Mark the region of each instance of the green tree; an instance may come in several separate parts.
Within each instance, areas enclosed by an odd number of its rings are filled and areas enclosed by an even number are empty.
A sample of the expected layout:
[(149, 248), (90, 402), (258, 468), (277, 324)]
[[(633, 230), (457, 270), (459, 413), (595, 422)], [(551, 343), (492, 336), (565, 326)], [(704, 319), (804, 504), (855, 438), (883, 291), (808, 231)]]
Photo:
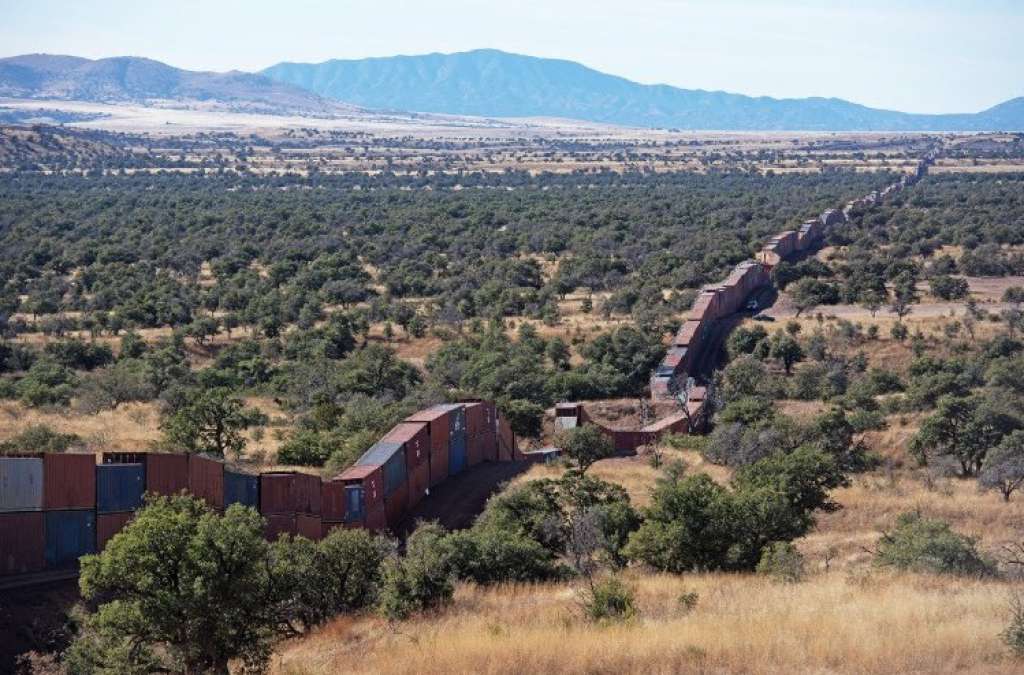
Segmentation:
[(1021, 427), (1021, 420), (1006, 410), (1004, 405), (990, 398), (979, 395), (961, 397), (945, 396), (940, 399), (935, 413), (924, 420), (911, 442), (910, 449), (923, 464), (931, 454), (953, 457), (960, 465), (963, 476), (974, 476), (981, 468), (988, 450), (998, 444), (1005, 435)]
[(610, 438), (594, 425), (585, 424), (581, 426), (562, 432), (555, 439), (556, 446), (560, 448), (564, 454), (572, 460), (580, 472), (584, 473), (597, 461), (613, 456), (615, 451), (614, 446)]
[(452, 602), (454, 591), (453, 581), (455, 570), (451, 549), (446, 540), (446, 533), (437, 523), (425, 523), (418, 526), (406, 542), (406, 554), (401, 557), (392, 557), (385, 561), (383, 568), (383, 582), (380, 598), (380, 610), (388, 620), (402, 620), (414, 613), (435, 610)]
[(224, 457), (229, 452), (236, 456), (242, 452), (246, 441), (241, 432), (250, 427), (265, 424), (266, 417), (261, 412), (245, 408), (243, 402), (224, 388), (193, 390), (187, 393), (184, 401), (173, 410), (163, 421), (161, 425), (166, 441), (191, 453), (206, 453)]
[(770, 353), (771, 357), (780, 360), (783, 364), (786, 373), (789, 374), (794, 364), (804, 358), (804, 353), (799, 343), (792, 337), (780, 331), (773, 336)]
[(878, 546), (874, 563), (880, 566), (890, 566), (903, 570), (972, 576), (989, 576), (995, 573), (994, 564), (979, 552), (973, 539), (952, 531), (949, 524), (942, 520), (925, 517), (919, 513), (906, 513), (899, 517), (896, 528), (883, 534)]
[(1011, 494), (1024, 484), (1024, 431), (1016, 430), (1004, 437), (1001, 442), (987, 453), (979, 477), (979, 483), (982, 487), (999, 491), (1005, 501), (1009, 501)]

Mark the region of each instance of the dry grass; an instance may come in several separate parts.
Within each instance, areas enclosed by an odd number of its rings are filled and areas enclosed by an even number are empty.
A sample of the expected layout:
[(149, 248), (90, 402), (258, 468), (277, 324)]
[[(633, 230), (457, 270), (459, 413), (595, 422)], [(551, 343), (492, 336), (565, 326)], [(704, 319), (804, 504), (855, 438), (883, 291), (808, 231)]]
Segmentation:
[(0, 441), (12, 437), (33, 425), (46, 425), (59, 432), (76, 434), (82, 438), (88, 448), (96, 451), (144, 449), (148, 444), (159, 437), (159, 414), (155, 403), (133, 403), (123, 404), (114, 409), (90, 415), (80, 414), (68, 409), (42, 409), (28, 408), (15, 401), (0, 401)]
[[(451, 608), (439, 616), (416, 619), (392, 628), (375, 618), (341, 618), (301, 641), (285, 646), (276, 661), (274, 672), (295, 675), (330, 673), (416, 673), (420, 675), (459, 673), (953, 673), (1020, 673), (1021, 664), (1010, 657), (997, 637), (1005, 625), (1007, 588), (999, 583), (878, 573), (854, 576), (831, 572), (798, 584), (781, 584), (751, 575), (698, 574), (681, 576), (630, 574), (627, 580), (636, 588), (639, 618), (624, 624), (601, 626), (582, 621), (573, 588), (565, 585), (512, 586), (487, 589), (461, 585)], [(697, 607), (687, 614), (677, 600), (687, 590), (699, 593)]]

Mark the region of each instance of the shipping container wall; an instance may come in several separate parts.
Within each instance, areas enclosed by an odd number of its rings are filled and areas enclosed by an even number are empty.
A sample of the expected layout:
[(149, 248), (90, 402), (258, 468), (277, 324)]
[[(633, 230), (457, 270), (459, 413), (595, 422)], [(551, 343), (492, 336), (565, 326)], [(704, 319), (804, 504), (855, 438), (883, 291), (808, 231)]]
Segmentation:
[(448, 445), (450, 432), (447, 417), (430, 424), (430, 437), (431, 447), (429, 460), (430, 464), (430, 487), (436, 486), (448, 477), (449, 449)]
[(46, 562), (47, 568), (58, 568), (76, 565), (81, 556), (96, 552), (96, 531), (95, 512), (87, 510), (69, 510), (65, 511), (45, 511)]
[(151, 453), (146, 458), (146, 491), (162, 495), (174, 495), (189, 489), (189, 455), (179, 454)]
[(196, 455), (191, 455), (188, 462), (189, 482), (188, 488), (192, 495), (205, 501), (214, 509), (224, 509), (224, 466), (222, 462)]
[(466, 444), (467, 466), (472, 467), (478, 465), (484, 460), (483, 454), (483, 450), (480, 433), (470, 434), (467, 430), (466, 439)]
[(264, 529), (264, 537), (269, 541), (276, 541), (281, 535), (286, 534), (293, 535), (297, 534), (297, 521), (296, 514), (292, 513), (276, 513), (274, 514), (268, 514), (264, 516), (266, 523)]
[(456, 475), (466, 468), (467, 462), (466, 436), (464, 430), (457, 431), (453, 430), (449, 439), (449, 460), (448, 471), (449, 475)]
[(367, 510), (365, 487), (360, 483), (354, 484), (346, 484), (344, 493), (345, 497), (345, 521), (349, 523), (361, 523), (366, 520)]
[(345, 484), (341, 481), (335, 480), (333, 481), (325, 481), (322, 486), (321, 493), (321, 501), (322, 517), (324, 521), (339, 522), (345, 521)]
[(225, 508), (236, 503), (251, 507), (258, 510), (260, 506), (259, 493), (260, 476), (231, 471), (224, 469), (224, 502)]
[(304, 514), (297, 514), (296, 519), (296, 534), (304, 537), (313, 541), (318, 541), (323, 537), (322, 528), (322, 523), (320, 515)]
[(44, 569), (46, 545), (44, 515), (42, 511), (9, 513), (0, 513), (0, 575), (9, 575), (39, 572)]
[(134, 512), (122, 512), (118, 513), (109, 513), (97, 514), (96, 521), (96, 530), (97, 550), (102, 551), (110, 540), (117, 534), (124, 529), (134, 516)]
[(295, 496), (294, 473), (281, 473), (265, 473), (260, 476), (260, 511), (263, 515), (278, 513), (294, 513), (297, 501)]
[(44, 475), (43, 508), (49, 510), (95, 509), (96, 491), (96, 476), (95, 471), (96, 459), (94, 454), (63, 454), (47, 453), (44, 457)]
[(407, 482), (407, 475), (405, 453), (401, 446), (383, 466), (384, 480), (384, 494), (386, 498), (398, 490), (405, 487)]
[(143, 494), (145, 489), (145, 475), (144, 464), (103, 464), (96, 467), (97, 503), (97, 513), (107, 513), (129, 511), (135, 510), (141, 507)]
[(372, 531), (382, 531), (386, 529), (387, 524), (385, 508), (382, 504), (381, 506), (369, 510), (364, 521), (366, 528)]
[(388, 527), (394, 530), (404, 519), (407, 513), (408, 505), (408, 487), (407, 483), (403, 483), (392, 492), (385, 500), (386, 519)]
[(409, 508), (416, 506), (426, 494), (430, 486), (429, 463), (422, 463), (409, 469)]
[(0, 457), (0, 511), (12, 512), (41, 510), (43, 506), (44, 462), (43, 458)]

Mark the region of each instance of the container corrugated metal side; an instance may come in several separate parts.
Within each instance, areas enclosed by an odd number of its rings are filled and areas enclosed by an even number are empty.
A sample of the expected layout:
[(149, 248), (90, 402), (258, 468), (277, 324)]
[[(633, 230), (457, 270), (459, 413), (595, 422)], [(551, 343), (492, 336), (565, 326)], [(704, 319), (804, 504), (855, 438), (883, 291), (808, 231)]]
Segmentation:
[(297, 514), (296, 519), (296, 534), (304, 537), (313, 541), (318, 541), (323, 537), (322, 526), (322, 521), (320, 515), (306, 514)]
[(429, 462), (423, 462), (409, 469), (408, 489), (409, 493), (409, 508), (415, 507), (426, 495), (430, 486)]
[(41, 510), (36, 512), (0, 513), (0, 575), (10, 575), (40, 572), (45, 568), (45, 554), (46, 546), (44, 514)]
[(480, 433), (470, 434), (467, 430), (466, 437), (466, 446), (467, 466), (472, 467), (478, 465), (483, 461), (483, 450)]
[(400, 485), (396, 486), (390, 494), (385, 497), (385, 502), (386, 520), (388, 527), (395, 530), (400, 523), (404, 520), (408, 513), (409, 496), (408, 483), (404, 480)]
[(448, 440), (450, 431), (447, 411), (439, 406), (425, 410), (420, 411), (406, 418), (406, 422), (428, 422), (428, 432), (430, 444), (429, 460), (430, 468), (430, 486), (434, 487), (448, 477)]
[(265, 515), (279, 513), (294, 513), (296, 502), (294, 484), (294, 473), (288, 472), (268, 472), (260, 475), (260, 512)]
[(377, 532), (384, 531), (387, 527), (387, 518), (385, 508), (382, 506), (369, 510), (364, 521), (364, 528)]
[(215, 509), (224, 509), (224, 467), (223, 462), (196, 455), (190, 455), (188, 463), (188, 470), (189, 480), (188, 489), (192, 495), (205, 501), (211, 507)]
[(45, 511), (46, 557), (46, 567), (53, 569), (76, 565), (81, 556), (96, 552), (96, 517), (94, 511), (84, 510), (67, 510), (63, 511)]
[(189, 456), (182, 454), (150, 453), (146, 458), (146, 491), (162, 495), (173, 495), (189, 489)]
[(322, 480), (317, 476), (301, 473), (297, 474), (296, 481), (298, 501), (296, 512), (301, 513), (319, 515), (322, 509)]
[(143, 464), (102, 464), (96, 466), (97, 508), (97, 513), (110, 513), (136, 510), (142, 506), (145, 487), (145, 470)]
[(94, 454), (64, 454), (48, 453), (43, 456), (44, 472), (43, 509), (50, 510), (95, 509), (96, 499), (96, 476), (95, 472), (96, 458)]
[(467, 433), (471, 438), (479, 435), (483, 429), (484, 421), (484, 406), (479, 402), (466, 402), (464, 406)]
[(342, 523), (345, 519), (345, 483), (339, 480), (332, 480), (323, 482), (321, 493), (322, 504), (321, 505), (321, 514), (324, 522)]
[(0, 457), (0, 511), (7, 512), (34, 511), (43, 509), (44, 465), (44, 460), (40, 457)]
[(259, 491), (260, 479), (258, 475), (247, 474), (224, 469), (224, 504), (226, 508), (236, 503), (251, 507), (258, 510), (260, 506)]
[(105, 513), (97, 514), (96, 521), (96, 542), (98, 551), (102, 551), (110, 540), (127, 526), (134, 516), (134, 512), (116, 512), (114, 513)]
[(276, 541), (281, 535), (286, 534), (294, 536), (297, 532), (297, 521), (296, 514), (292, 513), (277, 513), (264, 515), (265, 522), (264, 535), (268, 541)]

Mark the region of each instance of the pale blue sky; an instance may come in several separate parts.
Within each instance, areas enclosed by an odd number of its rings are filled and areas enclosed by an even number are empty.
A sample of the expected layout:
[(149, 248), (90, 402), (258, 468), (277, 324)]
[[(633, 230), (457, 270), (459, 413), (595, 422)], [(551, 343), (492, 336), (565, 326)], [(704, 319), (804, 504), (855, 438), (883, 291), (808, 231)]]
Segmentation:
[(501, 3), (470, 0), (226, 0), (155, 2), (144, 0), (0, 0), (0, 57), (29, 52), (66, 53), (94, 58), (117, 55), (143, 55), (183, 68), (207, 70), (256, 70), (278, 62), (458, 51), (486, 47), (539, 56), (564, 58), (641, 82), (783, 97), (836, 96), (872, 106), (915, 112), (973, 112), (1024, 93), (1024, 0), (507, 0)]

